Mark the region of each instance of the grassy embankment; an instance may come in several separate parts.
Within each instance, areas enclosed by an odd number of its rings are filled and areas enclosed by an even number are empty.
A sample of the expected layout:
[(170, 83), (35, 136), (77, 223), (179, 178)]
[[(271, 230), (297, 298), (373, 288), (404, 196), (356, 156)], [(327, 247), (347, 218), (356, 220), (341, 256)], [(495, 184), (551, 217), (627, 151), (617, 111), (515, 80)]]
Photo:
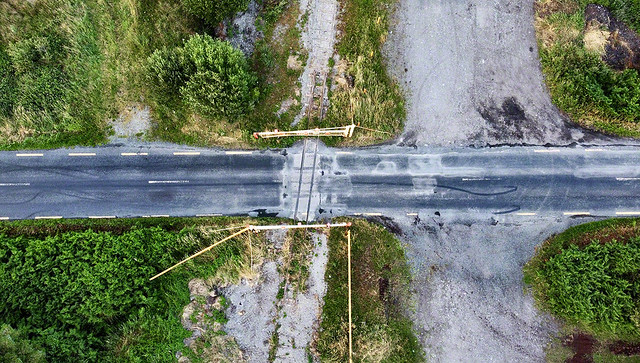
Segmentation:
[[(181, 46), (185, 38), (194, 33), (214, 34), (212, 29), (186, 13), (179, 0), (146, 1), (142, 0), (119, 0), (115, 2), (66, 0), (44, 0), (33, 3), (14, 1), (0, 3), (0, 149), (45, 148), (80, 145), (93, 145), (105, 142), (109, 133), (108, 120), (123, 114), (126, 118), (132, 106), (151, 106), (154, 123), (147, 137), (152, 140), (161, 140), (198, 145), (253, 146), (251, 132), (268, 128), (285, 128), (297, 112), (295, 105), (289, 112), (277, 117), (275, 113), (284, 99), (295, 97), (294, 90), (300, 70), (287, 69), (288, 54), (299, 54), (300, 59), (305, 58), (300, 49), (299, 32), (295, 26), (298, 14), (297, 2), (284, 0), (263, 0), (263, 9), (256, 23), (266, 36), (255, 44), (257, 50), (250, 61), (259, 78), (260, 103), (252, 112), (238, 120), (207, 119), (193, 113), (179, 100), (154, 93), (147, 75), (147, 58), (157, 49)], [(286, 31), (275, 34), (274, 30), (278, 25)]]
[[(412, 323), (404, 314), (408, 306), (410, 273), (401, 244), (392, 234), (379, 225), (369, 223), (363, 220), (339, 219), (339, 221), (351, 221), (352, 251), (352, 279), (353, 349), (355, 362), (417, 362), (425, 360), (422, 348), (412, 329)], [(317, 349), (323, 362), (347, 362), (348, 352), (347, 238), (345, 229), (332, 229), (329, 238), (329, 260), (325, 276), (328, 286), (328, 290), (324, 300), (321, 328)]]
[(612, 70), (601, 59), (601, 53), (605, 49), (591, 50), (595, 47), (585, 47), (584, 31), (585, 27), (584, 11), (587, 4), (594, 3), (606, 6), (620, 20), (636, 31), (640, 31), (640, 1), (636, 0), (625, 1), (607, 0), (538, 0), (536, 4), (536, 17), (535, 22), (542, 68), (553, 102), (575, 122), (584, 127), (614, 135), (632, 137), (640, 137), (640, 75), (638, 71), (630, 69), (620, 72)]
[[(576, 226), (548, 239), (537, 250), (535, 255), (524, 267), (524, 282), (531, 286), (534, 298), (539, 307), (562, 319), (566, 323), (562, 331), (567, 334), (578, 332), (589, 334), (598, 340), (593, 357), (598, 361), (624, 361), (627, 357), (613, 355), (609, 350), (612, 343), (621, 341), (625, 343), (640, 343), (640, 230), (639, 219), (613, 219)], [(571, 356), (571, 352), (556, 342), (549, 358), (554, 361), (563, 359)]]

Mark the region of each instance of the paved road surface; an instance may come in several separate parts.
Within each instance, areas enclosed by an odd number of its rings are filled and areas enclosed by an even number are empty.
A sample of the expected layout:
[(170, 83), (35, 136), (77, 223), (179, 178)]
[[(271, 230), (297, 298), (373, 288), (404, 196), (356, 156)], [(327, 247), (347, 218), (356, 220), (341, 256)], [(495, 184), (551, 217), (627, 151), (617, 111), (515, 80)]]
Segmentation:
[[(512, 147), (485, 149), (440, 149), (384, 147), (344, 151), (324, 148), (320, 146), (317, 167), (313, 169), (307, 158), (301, 184), (300, 212), (310, 208), (310, 219), (344, 215), (375, 215), (471, 213), (482, 212), (520, 216), (541, 216), (583, 214), (607, 216), (640, 214), (640, 154), (637, 147), (573, 148)], [(273, 215), (293, 217), (298, 191), (301, 148), (273, 151), (231, 152), (203, 149), (183, 150), (154, 145), (137, 148), (110, 147), (83, 149), (0, 153), (0, 218), (21, 219), (48, 217), (74, 217), (107, 216), (127, 217), (160, 215), (189, 216), (212, 214), (237, 215)]]

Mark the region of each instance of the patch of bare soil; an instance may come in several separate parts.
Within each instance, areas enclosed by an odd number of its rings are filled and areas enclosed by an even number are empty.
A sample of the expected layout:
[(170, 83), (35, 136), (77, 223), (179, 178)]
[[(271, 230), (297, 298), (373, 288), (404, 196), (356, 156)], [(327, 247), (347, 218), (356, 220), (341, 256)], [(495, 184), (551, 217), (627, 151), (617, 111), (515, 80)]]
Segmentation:
[(585, 45), (588, 49), (594, 47), (594, 42), (597, 50), (602, 46), (604, 50), (602, 59), (611, 67), (616, 70), (633, 69), (640, 70), (640, 36), (621, 21), (615, 18), (608, 9), (603, 6), (595, 4), (589, 4), (585, 10)]
[(597, 340), (588, 334), (577, 333), (567, 336), (562, 344), (574, 350), (575, 354), (567, 360), (567, 363), (582, 363), (593, 362), (592, 355), (597, 345)]
[[(238, 348), (241, 354), (235, 356), (237, 361), (258, 362), (267, 362), (272, 358), (276, 362), (301, 362), (313, 357), (313, 341), (318, 329), (323, 299), (326, 292), (326, 285), (324, 278), (328, 256), (328, 248), (325, 234), (311, 234), (312, 246), (302, 255), (293, 256), (287, 252), (292, 245), (300, 242), (291, 239), (284, 230), (275, 230), (268, 234), (269, 254), (261, 265), (254, 267), (258, 273), (254, 279), (242, 279), (240, 283), (217, 289), (214, 293), (194, 281), (193, 288), (204, 297), (219, 294), (225, 296), (228, 304), (226, 311), (227, 322), (221, 325), (214, 323), (213, 327), (214, 331), (223, 330)], [(208, 309), (217, 309), (215, 300), (212, 306), (206, 305), (199, 307), (197, 299), (184, 308), (190, 317), (199, 314), (207, 314)], [(183, 318), (183, 323), (187, 329), (194, 331), (193, 340), (206, 335), (198, 319), (187, 319)], [(308, 276), (304, 279), (290, 276), (291, 264), (308, 266)], [(225, 341), (224, 346), (231, 344)], [(209, 303), (208, 297), (205, 303)]]
[(609, 351), (617, 355), (634, 356), (640, 356), (640, 343), (628, 343), (620, 341), (615, 342), (609, 346)]
[(122, 138), (143, 138), (151, 126), (151, 111), (148, 106), (141, 104), (134, 104), (124, 109), (116, 119), (109, 122), (113, 132), (112, 141)]

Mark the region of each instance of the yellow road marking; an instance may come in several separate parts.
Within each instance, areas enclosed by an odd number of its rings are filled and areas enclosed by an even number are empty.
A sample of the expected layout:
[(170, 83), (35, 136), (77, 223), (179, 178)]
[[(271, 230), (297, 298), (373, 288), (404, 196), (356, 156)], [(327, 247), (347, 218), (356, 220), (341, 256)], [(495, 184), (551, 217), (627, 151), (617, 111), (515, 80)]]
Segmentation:
[(97, 154), (95, 153), (69, 153), (68, 156), (73, 156), (71, 157), (78, 156), (76, 157), (89, 156), (94, 156)]
[(625, 211), (623, 212), (616, 212), (616, 215), (640, 215), (640, 211)]
[(533, 151), (536, 153), (555, 153), (560, 152), (560, 150), (556, 149), (537, 149)]
[(18, 153), (17, 152), (16, 157), (41, 157), (44, 155), (41, 153)]
[(173, 155), (180, 156), (191, 156), (200, 155), (200, 152), (182, 151), (184, 152), (173, 152)]
[(226, 151), (225, 154), (230, 155), (248, 155), (252, 154), (252, 151)]
[(124, 152), (119, 155), (124, 156), (145, 156), (149, 154), (145, 152), (137, 153), (128, 152)]
[(36, 216), (35, 219), (60, 219), (63, 217), (61, 216)]

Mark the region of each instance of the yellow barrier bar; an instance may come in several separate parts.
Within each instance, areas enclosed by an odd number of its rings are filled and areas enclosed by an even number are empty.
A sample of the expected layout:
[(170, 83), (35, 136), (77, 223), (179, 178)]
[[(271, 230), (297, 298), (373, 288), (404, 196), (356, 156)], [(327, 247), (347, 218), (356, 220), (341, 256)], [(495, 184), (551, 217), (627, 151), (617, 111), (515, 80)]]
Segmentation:
[(160, 276), (172, 270), (182, 264), (210, 250), (216, 246), (247, 231), (251, 228), (245, 227), (240, 231), (233, 234), (217, 242), (195, 254), (183, 260), (167, 269), (149, 279), (150, 281), (155, 279)]
[(349, 337), (349, 362), (352, 363), (352, 309), (351, 286), (351, 236), (350, 229), (347, 230), (348, 244), (348, 299), (348, 303)]

